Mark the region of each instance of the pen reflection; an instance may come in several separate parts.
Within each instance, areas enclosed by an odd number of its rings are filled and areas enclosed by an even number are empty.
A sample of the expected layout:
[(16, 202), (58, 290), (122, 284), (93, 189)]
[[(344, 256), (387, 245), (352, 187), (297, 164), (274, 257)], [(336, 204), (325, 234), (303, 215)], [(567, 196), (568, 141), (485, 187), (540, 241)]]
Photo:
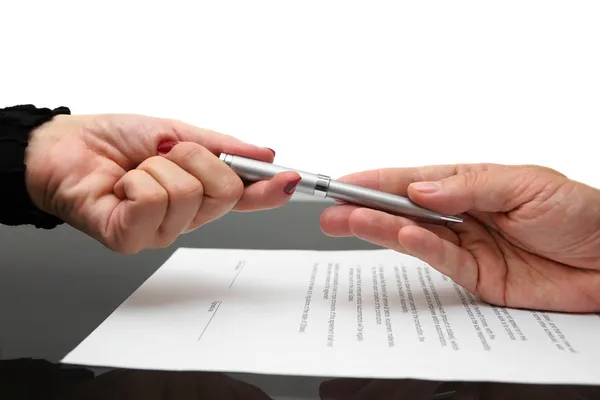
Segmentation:
[(399, 399), (432, 400), (523, 400), (535, 400), (539, 399), (552, 400), (588, 400), (600, 398), (600, 387), (569, 385), (545, 385), (475, 382), (443, 382), (416, 380), (379, 380), (357, 379), (336, 379), (322, 383), (320, 390), (320, 399), (325, 400), (395, 400)]
[(192, 400), (204, 399), (235, 400), (239, 399), (256, 400), (271, 400), (271, 398), (259, 388), (224, 374), (209, 372), (173, 372), (126, 370), (118, 370), (106, 373), (64, 392), (60, 399), (69, 400), (81, 399), (92, 400), (176, 400)]
[[(394, 400), (400, 399), (422, 400), (476, 400), (524, 399), (531, 400), (540, 399), (583, 400), (600, 398), (600, 387), (556, 385), (528, 385), (522, 384), (444, 382), (413, 380), (332, 379), (322, 382), (319, 391), (319, 399), (326, 400)], [(227, 400), (231, 399), (268, 400), (272, 399), (261, 389), (250, 384), (221, 373), (203, 372), (172, 372), (125, 370), (118, 370), (106, 373), (70, 389), (60, 398), (65, 400), (82, 399), (97, 400), (101, 399), (160, 400), (214, 399)]]

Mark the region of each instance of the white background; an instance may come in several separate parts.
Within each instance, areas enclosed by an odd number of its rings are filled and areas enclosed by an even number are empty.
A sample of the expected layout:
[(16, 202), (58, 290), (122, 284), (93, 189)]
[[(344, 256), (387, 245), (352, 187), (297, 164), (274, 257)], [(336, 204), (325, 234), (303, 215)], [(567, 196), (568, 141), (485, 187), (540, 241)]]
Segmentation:
[(600, 187), (600, 169), (595, 159), (600, 121), (600, 3), (596, 1), (438, 1), (416, 2), (384, 1), (217, 1), (101, 1), (3, 2), (0, 32), (2, 39), (0, 100), (1, 104), (30, 103), (47, 106), (67, 105), (76, 113), (130, 112), (178, 118), (195, 124), (229, 133), (251, 142), (276, 149), (278, 164), (336, 176), (368, 168), (463, 162), (535, 163), (553, 167), (574, 178)]

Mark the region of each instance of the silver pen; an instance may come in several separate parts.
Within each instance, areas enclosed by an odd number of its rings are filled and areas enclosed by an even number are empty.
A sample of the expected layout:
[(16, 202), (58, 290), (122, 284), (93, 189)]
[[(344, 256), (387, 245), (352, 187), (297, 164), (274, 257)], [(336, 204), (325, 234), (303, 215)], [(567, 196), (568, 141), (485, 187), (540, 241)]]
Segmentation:
[(325, 175), (306, 172), (231, 154), (222, 153), (219, 158), (228, 165), (240, 178), (252, 182), (270, 179), (281, 172), (294, 171), (300, 175), (301, 179), (296, 188), (296, 192), (302, 193), (323, 198), (328, 198), (385, 212), (399, 216), (410, 217), (426, 222), (442, 224), (447, 222), (460, 223), (464, 220), (457, 216), (446, 215), (440, 214), (417, 205), (408, 198), (351, 184), (336, 181)]

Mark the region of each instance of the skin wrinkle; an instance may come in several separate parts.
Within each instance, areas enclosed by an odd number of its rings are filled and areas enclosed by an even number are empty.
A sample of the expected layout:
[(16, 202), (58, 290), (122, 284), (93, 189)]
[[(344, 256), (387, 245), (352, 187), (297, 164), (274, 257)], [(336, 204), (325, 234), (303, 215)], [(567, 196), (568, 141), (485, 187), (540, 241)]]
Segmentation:
[[(537, 197), (539, 197), (540, 191), (539, 189), (535, 189), (535, 183), (539, 178), (538, 174), (534, 171), (529, 171), (529, 173), (520, 175), (511, 196), (507, 199), (507, 203), (503, 205), (503, 212), (508, 218), (512, 217), (513, 213), (517, 212), (522, 208), (522, 204), (526, 204), (532, 201)], [(527, 193), (533, 190), (533, 192)]]
[[(167, 237), (165, 237), (164, 223), (160, 223), (162, 224), (158, 227), (157, 232), (156, 245), (160, 247), (168, 242)], [(167, 205), (165, 213), (166, 216), (173, 208), (172, 199), (167, 190), (164, 191), (167, 193)]]
[[(67, 202), (61, 202), (58, 198), (50, 196), (51, 191), (48, 189), (48, 185), (43, 185), (42, 197), (43, 201), (43, 207), (48, 210), (52, 210), (59, 218), (63, 219), (70, 218), (74, 208), (74, 206), (69, 207)], [(63, 187), (65, 183), (58, 179), (54, 178), (52, 172), (48, 180), (53, 186), (56, 185), (58, 191), (62, 185)], [(57, 181), (59, 183), (52, 183)]]
[[(110, 212), (106, 222), (102, 228), (100, 233), (101, 237), (108, 237), (109, 227), (111, 219), (112, 220), (114, 213), (117, 208), (118, 207), (114, 207)], [(119, 174), (115, 172), (115, 182), (113, 186), (112, 190), (114, 190), (114, 187), (119, 180)], [(102, 197), (109, 195), (111, 195), (111, 193), (108, 188), (107, 188), (105, 193), (102, 193), (101, 196)], [(124, 169), (123, 171), (123, 175), (125, 173)]]
[(535, 251), (531, 247), (526, 245), (516, 238), (512, 236), (509, 235), (501, 230), (497, 230), (496, 233), (500, 235), (503, 239), (517, 247), (518, 247), (526, 251), (533, 253)]
[[(532, 271), (536, 272), (538, 276), (542, 277), (554, 287), (557, 287), (554, 281), (546, 277), (543, 273), (541, 269), (535, 267), (535, 263), (531, 263), (526, 260), (520, 252), (520, 251), (524, 251), (528, 256), (541, 258), (542, 262), (547, 262), (560, 264), (568, 267), (568, 265), (560, 263), (542, 256), (534, 254), (533, 253), (523, 249), (518, 249), (516, 251), (508, 253), (502, 246), (499, 246), (505, 260), (511, 256), (514, 258), (518, 258), (521, 262), (529, 267), (526, 270), (530, 281), (534, 282), (540, 278), (533, 277)], [(597, 295), (591, 294), (586, 290), (587, 286), (583, 286), (579, 284), (579, 280), (575, 281), (575, 282), (580, 290), (589, 300), (600, 308), (600, 301)], [(506, 269), (505, 281), (509, 282), (510, 269)], [(581, 271), (585, 273), (595, 273), (595, 271)]]
[(497, 164), (489, 163), (483, 163), (481, 164), (465, 164), (453, 165), (451, 172), (448, 176), (460, 175), (469, 173), (474, 172), (486, 172), (491, 170), (495, 168), (501, 167)]
[[(534, 257), (538, 257), (547, 262), (555, 263), (557, 262), (518, 248), (516, 251), (508, 251), (508, 246), (506, 249), (502, 246), (498, 246), (506, 261), (509, 257), (517, 258), (525, 265), (530, 268), (525, 268), (531, 282), (534, 282), (542, 278), (547, 282), (554, 287), (554, 290), (558, 290), (555, 281), (547, 277), (543, 272), (543, 268), (541, 269), (536, 267), (536, 263), (531, 263), (526, 260), (521, 253), (522, 250), (529, 256)], [(590, 301), (600, 307), (600, 302), (597, 297), (589, 293), (586, 289), (587, 288), (580, 285), (578, 280), (576, 280), (577, 286)], [(510, 269), (506, 268), (505, 282), (509, 282)], [(538, 277), (533, 277), (532, 271), (536, 273)], [(507, 284), (505, 287), (505, 293), (508, 286)], [(506, 301), (506, 293), (505, 295), (505, 303)]]
[[(49, 168), (45, 168), (45, 172), (50, 171), (50, 176), (44, 176), (47, 174), (41, 174), (40, 179), (36, 180), (33, 185), (36, 189), (41, 190), (41, 204), (37, 204), (43, 209), (48, 210), (52, 213), (56, 213), (59, 217), (62, 215), (59, 207), (52, 200), (51, 195), (50, 185), (60, 187), (60, 180), (58, 184), (54, 183), (57, 179), (53, 177), (52, 172), (56, 173), (55, 169)], [(39, 144), (35, 139), (31, 138), (25, 153), (26, 167), (25, 171), (28, 181), (35, 173), (34, 171), (40, 168), (37, 164), (44, 165), (50, 165), (50, 159), (49, 161), (45, 155), (38, 163), (30, 164), (26, 161), (29, 161), (27, 155)], [(38, 135), (49, 135), (42, 126), (34, 131)], [(57, 138), (52, 144), (49, 150), (52, 150), (63, 138)], [(31, 196), (31, 188), (28, 187), (28, 192)], [(38, 180), (45, 183), (37, 182)]]
[[(540, 277), (544, 279), (548, 284), (554, 287), (553, 291), (558, 292), (558, 288), (554, 280), (551, 279), (546, 276), (543, 271), (543, 266), (542, 268), (536, 267), (536, 263), (531, 263), (526, 260), (523, 255), (519, 253), (518, 248), (517, 251), (511, 253), (514, 257), (519, 259), (522, 263), (528, 266), (527, 270), (529, 276), (532, 276), (531, 271), (535, 271), (539, 277), (531, 278), (532, 283), (540, 280)], [(526, 252), (527, 255), (534, 257), (536, 257), (536, 255)], [(534, 287), (538, 288), (541, 286), (537, 283)], [(549, 262), (554, 262), (556, 261), (549, 260)], [(544, 309), (548, 309), (547, 305)], [(547, 291), (547, 289), (544, 290)]]
[[(458, 176), (462, 178), (462, 186), (465, 188), (469, 188), (471, 189), (479, 186), (486, 187), (485, 182), (480, 182), (487, 176), (476, 171), (472, 171), (458, 175)], [(468, 209), (473, 209), (475, 205), (475, 195), (471, 192), (468, 198)]]
[[(96, 126), (91, 125), (88, 130), (84, 131), (83, 140), (87, 150), (111, 160), (125, 172), (133, 167), (131, 164), (126, 161), (127, 157), (120, 152), (116, 154), (112, 153), (109, 153), (108, 149), (117, 149), (119, 146), (115, 146), (103, 139), (97, 139), (103, 136), (103, 130), (108, 128), (102, 128), (95, 118), (90, 122), (96, 122)], [(95, 138), (97, 140), (91, 140)]]
[[(547, 213), (551, 212), (558, 207), (562, 206), (564, 202), (564, 198), (570, 194), (574, 189), (573, 185), (567, 185), (567, 182), (562, 182), (556, 186), (553, 182), (548, 182), (538, 192), (527, 204), (528, 208), (531, 204), (532, 207), (528, 214), (533, 214), (531, 220), (535, 221), (539, 218), (544, 217)], [(566, 196), (561, 193), (563, 190), (567, 191)]]
[[(74, 216), (73, 212), (84, 209), (81, 203), (90, 203), (98, 200), (98, 196), (78, 196), (77, 193), (86, 192), (91, 192), (91, 190), (86, 190), (85, 187), (91, 185), (87, 185), (88, 180), (84, 179), (71, 186), (71, 190), (63, 189), (65, 190), (60, 191), (70, 197), (67, 201), (60, 201), (64, 204), (71, 204), (71, 209), (67, 211), (67, 215), (75, 220), (87, 221), (85, 229), (92, 225), (96, 222), (89, 218), (82, 217), (80, 211), (78, 216)], [(69, 186), (68, 181), (63, 184), (68, 188)]]
[[(587, 232), (582, 233), (580, 238), (575, 238), (573, 243), (569, 246), (561, 248), (562, 251), (567, 253), (576, 252), (577, 249), (585, 248), (589, 246), (593, 247), (595, 242), (600, 248), (600, 210), (596, 209), (590, 212), (590, 218), (596, 220), (596, 224), (592, 224), (588, 229), (592, 229), (591, 233), (586, 231)], [(567, 209), (570, 214), (582, 214), (581, 209), (584, 208), (588, 209), (590, 208), (578, 202)], [(570, 195), (575, 189), (573, 184), (572, 189), (567, 193), (565, 197)], [(575, 198), (583, 197), (585, 196), (571, 196)], [(571, 218), (571, 216), (567, 216), (567, 218)], [(576, 232), (572, 232), (573, 235)]]
[(383, 181), (382, 172), (381, 170), (377, 170), (377, 174), (376, 178), (377, 184), (377, 190), (382, 191), (382, 183)]
[[(529, 198), (525, 197), (526, 204), (524, 206), (520, 206), (508, 212), (502, 214), (507, 218), (503, 221), (501, 217), (496, 219), (499, 221), (499, 226), (506, 229), (511, 229), (506, 225), (517, 224), (522, 224), (524, 221), (520, 214), (520, 213), (531, 214), (529, 209), (525, 210), (525, 207), (529, 207), (531, 202), (537, 202), (539, 206), (534, 206), (534, 210), (541, 209), (541, 205), (547, 205), (550, 198), (563, 188), (563, 185), (558, 185), (549, 190), (542, 189), (533, 199), (529, 200)], [(516, 238), (508, 235), (500, 230), (499, 232), (502, 236), (505, 239), (514, 245), (531, 252), (533, 249), (526, 245)], [(552, 212), (553, 209), (561, 204), (555, 203), (548, 208), (545, 208), (536, 215), (532, 218), (525, 220), (529, 223), (535, 223), (541, 218), (545, 217), (548, 212)], [(550, 187), (550, 184), (545, 185)]]
[[(540, 197), (541, 204), (546, 204), (549, 206), (543, 209), (543, 213), (530, 220), (534, 222), (538, 219), (544, 217), (546, 213), (550, 213), (557, 207), (565, 208), (567, 215), (562, 216), (564, 220), (568, 221), (571, 219), (570, 215), (576, 214), (581, 214), (581, 203), (573, 204), (569, 207), (564, 207), (564, 199), (568, 197), (577, 198), (582, 196), (572, 195), (576, 189), (575, 185), (565, 182), (552, 190), (545, 192), (544, 196)], [(545, 250), (548, 255), (554, 256), (561, 253), (577, 253), (579, 249), (585, 248), (590, 244), (596, 242), (600, 243), (600, 231), (597, 229), (590, 234), (587, 230), (581, 234), (581, 237), (573, 239), (572, 243), (567, 243), (563, 246)], [(584, 268), (585, 267), (574, 264), (568, 264), (575, 267)], [(594, 216), (600, 220), (600, 214)], [(559, 198), (555, 201), (553, 201), (554, 198)], [(572, 235), (577, 232), (571, 232)]]
[[(578, 286), (579, 290), (580, 288), (580, 293), (583, 293), (586, 297), (589, 300), (595, 305), (595, 309), (600, 309), (600, 299), (599, 299), (597, 294), (593, 294), (589, 292), (588, 287), (591, 286), (595, 286), (593, 285), (588, 285), (584, 287), (582, 287), (579, 283)], [(585, 272), (587, 274), (594, 273), (596, 276), (595, 271), (589, 271), (589, 270)]]
[(587, 242), (596, 243), (599, 249), (597, 252), (599, 255), (594, 257), (580, 258), (583, 262), (590, 265), (587, 269), (600, 270), (600, 232), (600, 227), (596, 227), (592, 234), (587, 237)]
[[(492, 239), (492, 244), (494, 245), (496, 253), (501, 253), (503, 257), (501, 257), (504, 270), (504, 277), (503, 284), (504, 282), (504, 287), (502, 291), (502, 297), (503, 305), (506, 305), (507, 289), (506, 279), (508, 272), (508, 266), (506, 262), (506, 255), (495, 236), (493, 232), (489, 229), (487, 225), (482, 225), (485, 230)], [(476, 269), (477, 271), (476, 287), (477, 293), (479, 293), (480, 281), (481, 275), (479, 271), (479, 263), (476, 256), (473, 253), (473, 257), (474, 257), (478, 266)], [(485, 243), (482, 245), (485, 246)]]
[[(106, 238), (106, 241), (100, 239), (103, 243), (110, 244), (108, 243), (112, 242), (111, 237), (114, 238), (114, 235), (109, 235), (110, 230), (109, 228), (111, 223), (114, 219), (114, 213), (116, 212), (117, 208), (118, 207), (114, 207), (110, 212), (108, 217), (105, 222), (100, 233), (100, 238)], [(116, 243), (117, 243), (121, 242), (120, 238), (117, 237)], [(115, 232), (110, 232), (113, 233)]]
[(412, 183), (419, 182), (423, 181), (423, 176), (420, 174), (418, 169), (412, 173), (412, 175), (409, 184)]
[[(86, 122), (86, 133), (90, 136), (100, 138), (95, 142), (98, 147), (92, 146), (88, 147), (93, 151), (104, 155), (109, 159), (116, 163), (125, 170), (133, 169), (138, 166), (127, 162), (128, 155), (121, 152), (117, 153), (108, 153), (105, 148), (120, 149), (119, 143), (115, 143), (115, 138), (129, 138), (132, 134), (128, 130), (124, 129), (119, 119), (107, 121), (106, 116), (94, 116), (91, 120)], [(141, 142), (147, 146), (146, 150), (148, 155), (155, 155), (156, 149), (151, 147), (158, 145), (159, 142), (167, 140), (180, 140), (180, 136), (175, 130), (171, 129), (169, 124), (158, 118), (151, 118), (152, 123), (145, 122), (144, 126), (139, 127), (136, 131), (141, 138)], [(118, 131), (118, 135), (107, 136), (105, 132), (111, 132)], [(89, 139), (83, 141), (89, 146)], [(156, 143), (153, 137), (159, 137)], [(125, 151), (129, 152), (128, 145)]]
[[(500, 252), (502, 253), (502, 258), (505, 271), (504, 277), (503, 304), (505, 307), (508, 303), (508, 292), (509, 292), (508, 288), (510, 284), (509, 276), (512, 276), (510, 268), (508, 266), (507, 261), (510, 256), (515, 256), (512, 258), (517, 258), (521, 259), (521, 261), (527, 265), (529, 265), (523, 258), (511, 251), (508, 251), (511, 249), (507, 246), (501, 246), (497, 244)], [(528, 275), (531, 277), (531, 269), (526, 269)], [(535, 281), (535, 279), (530, 279), (531, 281)]]
[[(445, 260), (449, 259), (448, 255), (447, 246), (444, 246), (444, 242), (443, 239), (438, 242), (441, 249), (442, 257), (443, 260)], [(447, 266), (447, 265), (444, 265), (445, 269), (449, 268)], [(478, 272), (477, 273), (479, 276)]]
[[(55, 202), (55, 207), (50, 209), (60, 213), (61, 218), (76, 219), (73, 214), (75, 210), (80, 210), (83, 202), (95, 201), (100, 197), (96, 196), (91, 200), (89, 195), (81, 198), (77, 194), (82, 192), (90, 194), (96, 194), (91, 190), (87, 190), (85, 188), (89, 181), (85, 179), (78, 182), (79, 175), (78, 177), (62, 180), (56, 184), (56, 191), (64, 194), (62, 200), (57, 197), (54, 198)], [(100, 168), (94, 164), (94, 167), (89, 170), (96, 171)], [(59, 172), (56, 169), (50, 168), (51, 171)], [(62, 186), (70, 189), (71, 190), (61, 189)], [(79, 202), (74, 201), (79, 198)], [(58, 207), (61, 203), (63, 207)]]

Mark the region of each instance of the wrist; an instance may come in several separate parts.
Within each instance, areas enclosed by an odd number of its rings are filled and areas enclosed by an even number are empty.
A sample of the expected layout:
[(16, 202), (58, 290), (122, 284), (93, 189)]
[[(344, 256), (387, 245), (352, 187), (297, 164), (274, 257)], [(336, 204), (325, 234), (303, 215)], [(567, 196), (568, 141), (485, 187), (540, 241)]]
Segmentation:
[(52, 201), (49, 194), (53, 192), (52, 187), (54, 180), (52, 176), (53, 167), (51, 167), (53, 163), (48, 154), (52, 154), (52, 148), (60, 141), (61, 135), (61, 131), (60, 127), (62, 120), (70, 118), (70, 115), (56, 115), (52, 119), (47, 121), (30, 131), (28, 137), (28, 144), (25, 150), (24, 159), (24, 164), (26, 165), (25, 176), (25, 186), (28, 193), (33, 204), (42, 211), (53, 215), (57, 214), (52, 205)]

